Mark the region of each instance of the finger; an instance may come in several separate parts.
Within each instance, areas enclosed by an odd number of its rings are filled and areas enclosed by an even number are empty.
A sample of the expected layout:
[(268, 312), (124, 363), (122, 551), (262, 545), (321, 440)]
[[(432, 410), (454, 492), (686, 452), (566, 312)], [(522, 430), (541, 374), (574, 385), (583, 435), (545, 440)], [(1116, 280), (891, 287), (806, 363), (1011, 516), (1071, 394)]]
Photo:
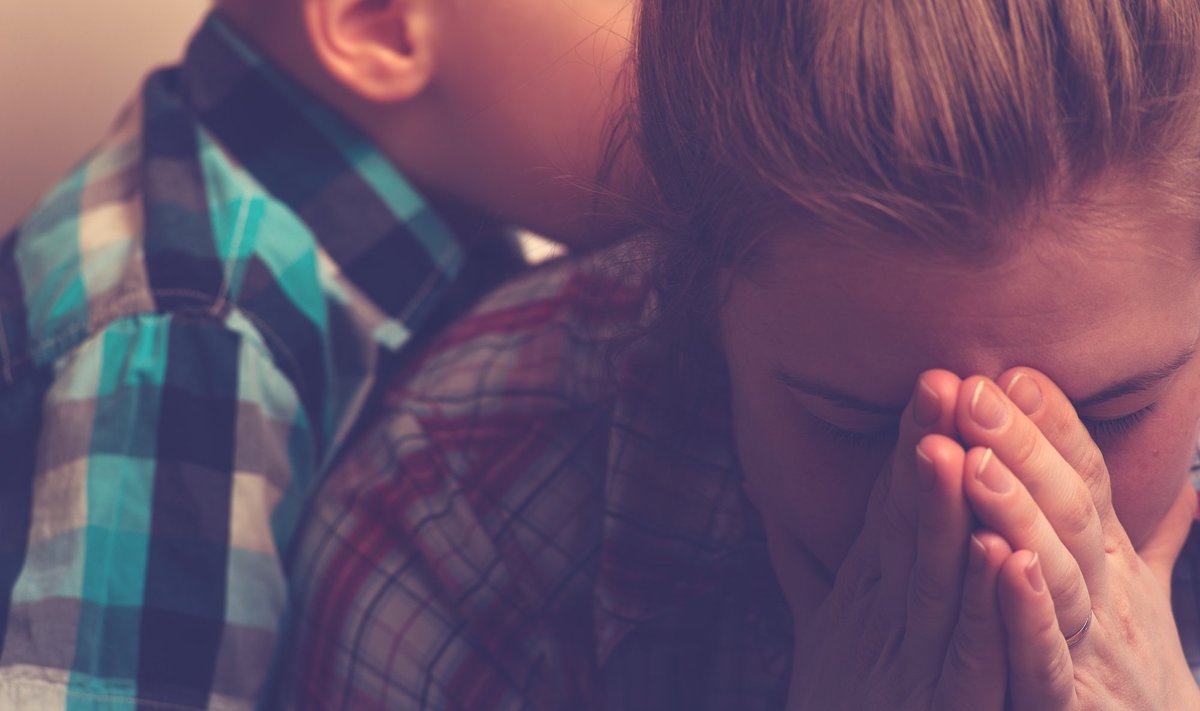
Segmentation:
[[(897, 441), (891, 457), (872, 488), (862, 528), (837, 572), (826, 600), (835, 614), (846, 610), (869, 591), (879, 588), (880, 614), (890, 618), (885, 626), (897, 633), (903, 633), (908, 579), (916, 558), (917, 495), (916, 444), (923, 435), (933, 432), (953, 434), (960, 379), (950, 371), (933, 370), (922, 373), (918, 378), (913, 395), (901, 416)], [(806, 587), (798, 585), (796, 595), (810, 598), (820, 595), (820, 586), (809, 583)], [(782, 536), (776, 536), (771, 556), (786, 555)], [(761, 492), (747, 490), (751, 500), (760, 499)], [(768, 532), (769, 545), (773, 539)]]
[(1063, 632), (1070, 633), (1077, 629), (1087, 617), (1093, 606), (1090, 590), (1075, 559), (1067, 549), (1023, 484), (990, 449), (974, 447), (966, 455), (964, 490), (973, 511), (983, 524), (1005, 538), (1013, 548), (1034, 551), (1041, 557), (1041, 563)]
[(1009, 370), (996, 381), (1017, 407), (1043, 434), (1046, 440), (1081, 478), (1089, 490), (1101, 525), (1108, 534), (1111, 529), (1118, 529), (1123, 533), (1112, 506), (1110, 476), (1101, 451), (1095, 443), (1071, 402), (1053, 380), (1035, 369), (1022, 367)]
[(931, 678), (935, 678), (959, 613), (971, 518), (963, 493), (962, 475), (964, 455), (961, 445), (944, 435), (926, 435), (916, 447), (918, 474), (921, 489), (918, 509), (916, 560), (909, 579), (904, 647), (909, 660), (929, 660)]
[(847, 553), (846, 557), (836, 571), (827, 603), (834, 613), (842, 612), (846, 606), (853, 604), (869, 592), (878, 590), (882, 576), (881, 567), (881, 539), (885, 530), (893, 527), (885, 525), (885, 511), (892, 505), (886, 502), (891, 497), (890, 474), (885, 470), (877, 479), (870, 493), (862, 527)]
[[(959, 394), (958, 426), (967, 444), (990, 449), (1022, 483), (1058, 537), (1082, 570), (1085, 582), (1094, 595), (1104, 595), (1106, 580), (1105, 538), (1092, 493), (1077, 471), (1044, 436), (1038, 426), (1020, 411), (993, 381), (976, 375), (964, 382)], [(1048, 410), (1050, 401), (1048, 395), (1041, 408)], [(1103, 465), (1097, 450), (1095, 455), (1102, 469)], [(1055, 567), (1051, 572), (1058, 575), (1063, 570)], [(1052, 587), (1056, 599), (1060, 591)], [(1016, 391), (1024, 397), (1023, 387)], [(1013, 541), (1015, 548), (1024, 545)], [(1052, 584), (1060, 581), (1052, 577)]]
[(920, 374), (913, 395), (901, 418), (897, 442), (886, 471), (882, 474), (880, 483), (884, 488), (878, 520), (877, 550), (881, 575), (881, 597), (893, 606), (892, 611), (901, 614), (906, 604), (910, 574), (916, 559), (917, 512), (920, 487), (917, 480), (916, 446), (922, 437), (930, 433), (954, 434), (955, 409), (958, 398), (959, 377), (945, 370), (933, 370)]
[(970, 709), (974, 711), (998, 711), (1004, 707), (1008, 676), (1006, 634), (998, 605), (997, 582), (1001, 568), (1012, 552), (1005, 540), (991, 531), (978, 531), (970, 537), (967, 571), (964, 582), (960, 609), (951, 641), (945, 653), (939, 685), (935, 694), (933, 708), (939, 711)]
[(1045, 583), (1038, 555), (1024, 550), (1011, 555), (1001, 569), (998, 588), (1000, 604), (1006, 631), (1011, 696), (1013, 708), (1031, 711), (1062, 711), (1075, 708), (1074, 662), (1059, 628), (1049, 590)]
[(900, 479), (900, 486), (896, 489), (897, 501), (910, 520), (915, 522), (919, 487), (915, 486), (916, 460), (913, 454), (918, 443), (926, 434), (941, 434), (951, 437), (957, 437), (955, 409), (959, 398), (960, 377), (948, 371), (936, 369), (923, 372), (918, 378), (913, 393), (900, 421), (895, 457), (889, 468), (894, 478)]
[(1170, 591), (1172, 571), (1197, 517), (1197, 494), (1189, 478), (1183, 484), (1175, 500), (1167, 513), (1138, 549), (1137, 552), (1166, 590)]

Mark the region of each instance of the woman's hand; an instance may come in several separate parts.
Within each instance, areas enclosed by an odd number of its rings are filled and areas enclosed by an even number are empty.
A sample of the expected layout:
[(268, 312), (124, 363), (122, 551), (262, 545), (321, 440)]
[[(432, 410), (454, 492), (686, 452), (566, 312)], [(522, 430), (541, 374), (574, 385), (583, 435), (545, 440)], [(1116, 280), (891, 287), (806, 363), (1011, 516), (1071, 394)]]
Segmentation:
[(967, 379), (959, 390), (957, 425), (960, 436), (970, 448), (965, 457), (964, 488), (971, 507), (983, 524), (1003, 538), (1013, 548), (999, 575), (998, 594), (1006, 630), (1012, 706), (1017, 710), (1200, 709), (1200, 693), (1184, 658), (1170, 604), (1169, 573), (1185, 541), (1195, 510), (1195, 495), (1187, 486), (1139, 556), (1114, 512), (1108, 471), (1101, 453), (1063, 392), (1043, 374), (1023, 368), (999, 379), (1005, 388), (981, 376)]
[(898, 442), (873, 491), (862, 530), (830, 589), (812, 574), (811, 554), (787, 535), (785, 526), (768, 518), (765, 522), (773, 565), (796, 618), (796, 646), (788, 709), (963, 709), (997, 711), (1003, 708), (1007, 674), (1004, 636), (996, 596), (998, 575), (1012, 551), (995, 535), (972, 541), (969, 514), (962, 489), (963, 449), (952, 439), (960, 379), (944, 370), (923, 373), (901, 421)]

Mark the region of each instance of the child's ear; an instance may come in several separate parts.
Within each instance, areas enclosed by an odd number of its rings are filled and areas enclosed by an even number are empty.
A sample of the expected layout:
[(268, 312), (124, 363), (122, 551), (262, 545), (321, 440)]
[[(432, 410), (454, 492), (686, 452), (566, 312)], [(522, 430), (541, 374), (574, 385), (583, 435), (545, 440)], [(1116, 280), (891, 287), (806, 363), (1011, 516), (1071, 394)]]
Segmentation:
[(434, 72), (434, 19), (433, 0), (304, 0), (304, 20), (314, 50), (326, 69), (344, 86), (367, 100), (383, 103), (403, 102), (419, 94), (429, 84)]

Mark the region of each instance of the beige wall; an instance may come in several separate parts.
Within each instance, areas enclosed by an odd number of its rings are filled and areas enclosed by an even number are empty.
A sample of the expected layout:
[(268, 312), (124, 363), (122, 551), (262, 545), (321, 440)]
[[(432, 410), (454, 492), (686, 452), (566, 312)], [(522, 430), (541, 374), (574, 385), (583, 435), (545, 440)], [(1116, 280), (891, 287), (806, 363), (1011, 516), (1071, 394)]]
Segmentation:
[(133, 94), (148, 68), (177, 59), (190, 33), (207, 8), (208, 0), (0, 0), (0, 233), (6, 232), (54, 181), (75, 164), (110, 124), (122, 104)]

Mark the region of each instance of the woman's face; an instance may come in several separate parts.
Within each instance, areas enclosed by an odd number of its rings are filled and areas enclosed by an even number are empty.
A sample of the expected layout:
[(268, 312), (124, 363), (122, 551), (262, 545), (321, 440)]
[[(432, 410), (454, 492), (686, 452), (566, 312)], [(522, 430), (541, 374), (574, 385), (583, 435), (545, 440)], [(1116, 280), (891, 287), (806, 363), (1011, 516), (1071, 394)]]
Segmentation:
[[(1014, 241), (1023, 246), (992, 268), (949, 265), (919, 258), (869, 255), (848, 247), (814, 249), (801, 238), (775, 240), (770, 257), (750, 273), (729, 276), (729, 296), (721, 311), (722, 338), (731, 373), (734, 424), (741, 463), (766, 510), (816, 556), (829, 573), (837, 569), (860, 528), (870, 490), (894, 444), (897, 418), (922, 371), (938, 367), (965, 377), (979, 373), (993, 378), (1012, 366), (1031, 366), (1049, 375), (1070, 398), (1093, 433), (1110, 470), (1115, 508), (1135, 545), (1145, 538), (1170, 506), (1192, 463), (1200, 412), (1200, 314), (1200, 271), (1194, 225), (1162, 217), (1097, 228), (1068, 244), (1050, 228), (1029, 230)], [(1092, 397), (1116, 384), (1152, 375), (1145, 388), (1098, 403)], [(1132, 427), (1096, 426), (1095, 421), (1113, 420), (1146, 410)]]

